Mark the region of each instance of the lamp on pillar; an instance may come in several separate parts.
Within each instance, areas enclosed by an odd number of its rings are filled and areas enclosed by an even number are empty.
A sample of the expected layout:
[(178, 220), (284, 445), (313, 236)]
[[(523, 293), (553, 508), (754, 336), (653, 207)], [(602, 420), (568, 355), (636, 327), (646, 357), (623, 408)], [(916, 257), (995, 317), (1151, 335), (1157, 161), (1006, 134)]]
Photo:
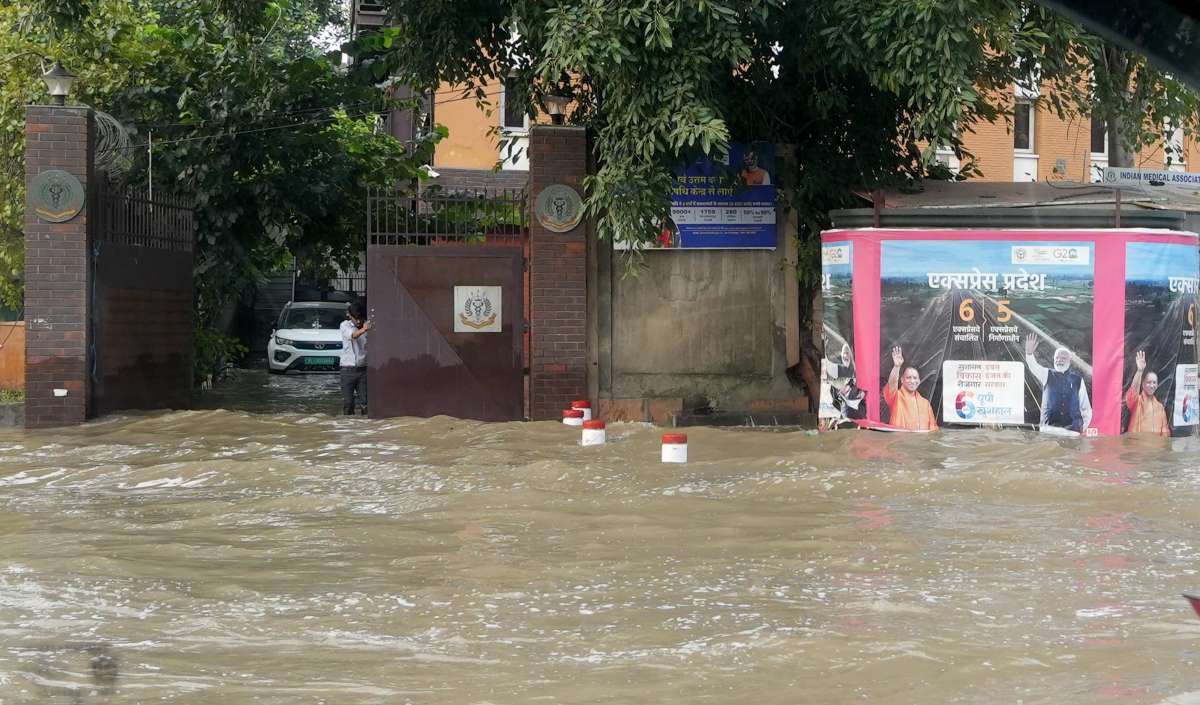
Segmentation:
[(571, 99), (569, 95), (559, 87), (552, 93), (544, 95), (543, 99), (549, 114), (554, 125), (564, 125), (565, 111)]
[(56, 105), (65, 105), (65, 99), (69, 95), (75, 81), (76, 76), (67, 71), (57, 59), (54, 64), (42, 77), (45, 84)]
[(570, 77), (564, 72), (557, 82), (548, 88), (543, 97), (544, 103), (554, 125), (564, 125), (566, 108), (572, 100), (573, 90)]

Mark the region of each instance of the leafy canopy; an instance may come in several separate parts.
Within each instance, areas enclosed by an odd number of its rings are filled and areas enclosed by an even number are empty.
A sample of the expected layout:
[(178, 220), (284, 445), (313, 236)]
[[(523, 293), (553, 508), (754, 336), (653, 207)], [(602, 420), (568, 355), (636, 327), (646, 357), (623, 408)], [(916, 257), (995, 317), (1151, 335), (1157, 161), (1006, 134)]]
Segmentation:
[(47, 100), (39, 77), (48, 59), (59, 59), (80, 78), (71, 99), (117, 116), (131, 136), (125, 181), (150, 182), (152, 142), (154, 186), (194, 198), (198, 225), (196, 253), (198, 312), (202, 324), (212, 326), (242, 289), (294, 255), (309, 263), (351, 262), (363, 248), (365, 188), (417, 179), (441, 132), (435, 132), (418, 144), (404, 145), (377, 129), (378, 117), (397, 104), (380, 87), (351, 80), (339, 67), (340, 54), (329, 55), (313, 38), (345, 23), (339, 0), (18, 0), (0, 5), (0, 55), (5, 61), (0, 84), (0, 193), (0, 293), (7, 302), (19, 301), (22, 252), (24, 105)]
[[(1165, 124), (1194, 128), (1196, 96), (1137, 56), (1115, 48), (1036, 3), (1014, 0), (641, 0), (630, 2), (603, 0), (387, 0), (391, 27), (358, 40), (351, 50), (368, 60), (362, 76), (374, 80), (391, 75), (420, 89), (434, 90), (443, 82), (463, 85), (483, 102), (485, 86), (507, 77), (534, 114), (544, 94), (566, 75), (573, 85), (575, 108), (570, 120), (593, 128), (598, 169), (587, 185), (588, 210), (599, 217), (601, 235), (650, 240), (668, 207), (671, 176), (679, 163), (701, 154), (724, 158), (730, 141), (768, 140), (796, 146), (783, 178), (804, 225), (801, 238), (811, 252), (825, 212), (846, 203), (851, 191), (935, 171), (934, 150), (939, 144), (955, 149), (972, 174), (971, 155), (963, 150), (963, 137), (980, 121), (1008, 120), (1015, 83), (1044, 84), (1041, 100), (1063, 115), (1101, 115), (1108, 121), (1118, 150), (1133, 150), (1161, 139)], [(812, 256), (801, 278), (816, 274)], [(1122, 164), (1123, 151), (1111, 163)]]

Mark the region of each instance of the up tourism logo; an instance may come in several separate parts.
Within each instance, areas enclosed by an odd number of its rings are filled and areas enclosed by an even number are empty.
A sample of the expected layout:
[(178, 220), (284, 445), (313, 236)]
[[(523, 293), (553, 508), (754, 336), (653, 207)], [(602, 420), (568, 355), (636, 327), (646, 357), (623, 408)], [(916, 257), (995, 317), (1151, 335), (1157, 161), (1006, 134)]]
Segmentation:
[(960, 419), (968, 420), (974, 417), (976, 412), (976, 407), (973, 401), (974, 396), (974, 392), (970, 391), (960, 391), (955, 398), (955, 410)]
[(1190, 423), (1196, 419), (1198, 401), (1196, 397), (1189, 395), (1185, 395), (1182, 404), (1182, 417), (1185, 423)]

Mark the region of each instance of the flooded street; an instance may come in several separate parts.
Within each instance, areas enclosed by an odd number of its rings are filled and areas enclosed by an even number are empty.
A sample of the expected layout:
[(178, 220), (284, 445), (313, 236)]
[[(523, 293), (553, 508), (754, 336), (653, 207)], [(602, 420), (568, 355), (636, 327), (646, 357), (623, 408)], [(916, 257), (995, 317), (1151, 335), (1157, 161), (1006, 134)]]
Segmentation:
[(297, 409), (281, 416), (217, 410), (116, 417), (53, 433), (0, 432), (0, 703), (360, 704), (677, 703), (1155, 703), (1200, 688), (1200, 622), (1178, 594), (1200, 588), (1200, 488), (1195, 439), (1060, 440), (1014, 431), (908, 436), (853, 431), (829, 435), (690, 429), (691, 464), (671, 468), (658, 463), (660, 429), (638, 424), (612, 424), (607, 446), (580, 448), (577, 431), (554, 423), (485, 424), (447, 419), (371, 421), (336, 417), (336, 382), (328, 376), (315, 386), (269, 378), (262, 389), (296, 396)]

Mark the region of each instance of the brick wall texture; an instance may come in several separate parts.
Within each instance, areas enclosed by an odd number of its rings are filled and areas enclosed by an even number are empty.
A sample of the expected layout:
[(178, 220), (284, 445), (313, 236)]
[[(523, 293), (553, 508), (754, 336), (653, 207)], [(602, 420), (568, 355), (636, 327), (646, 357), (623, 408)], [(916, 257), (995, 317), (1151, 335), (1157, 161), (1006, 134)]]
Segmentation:
[[(545, 230), (533, 217), (530, 231), (530, 326), (531, 342), (530, 391), (530, 415), (533, 420), (559, 419), (572, 400), (586, 398), (586, 337), (587, 315), (586, 260), (588, 226), (585, 221), (569, 233), (557, 234)], [(530, 133), (530, 197), (534, 200), (544, 187), (557, 183), (569, 184), (582, 193), (581, 183), (588, 169), (588, 149), (586, 131), (581, 128), (537, 125)]]
[[(89, 393), (87, 369), (88, 295), (90, 280), (88, 261), (91, 241), (87, 206), (71, 222), (54, 224), (43, 221), (28, 207), (25, 217), (26, 344), (26, 390), (25, 423), (31, 429), (80, 423), (87, 418)], [(61, 169), (74, 175), (87, 189), (92, 177), (91, 155), (94, 147), (94, 125), (89, 108), (34, 106), (27, 107), (26, 142), (26, 186), (45, 170)], [(55, 390), (66, 390), (66, 396), (56, 396)]]
[(530, 178), (529, 172), (516, 170), (498, 171), (487, 169), (470, 169), (437, 167), (439, 176), (424, 183), (424, 187), (439, 186), (446, 192), (465, 191), (521, 191), (528, 187)]
[[(83, 423), (88, 417), (119, 409), (185, 407), (190, 403), (192, 367), (192, 252), (113, 243), (101, 236), (102, 211), (111, 201), (100, 196), (99, 173), (93, 175), (94, 121), (89, 108), (32, 106), (27, 109), (26, 140), (26, 185), (47, 169), (62, 169), (76, 176), (89, 194), (85, 207), (74, 219), (57, 225), (40, 220), (32, 208), (26, 208), (25, 316), (26, 320), (25, 425), (32, 429)], [(166, 233), (139, 231), (143, 235), (154, 236)], [(152, 224), (152, 219), (142, 218), (138, 223)]]

